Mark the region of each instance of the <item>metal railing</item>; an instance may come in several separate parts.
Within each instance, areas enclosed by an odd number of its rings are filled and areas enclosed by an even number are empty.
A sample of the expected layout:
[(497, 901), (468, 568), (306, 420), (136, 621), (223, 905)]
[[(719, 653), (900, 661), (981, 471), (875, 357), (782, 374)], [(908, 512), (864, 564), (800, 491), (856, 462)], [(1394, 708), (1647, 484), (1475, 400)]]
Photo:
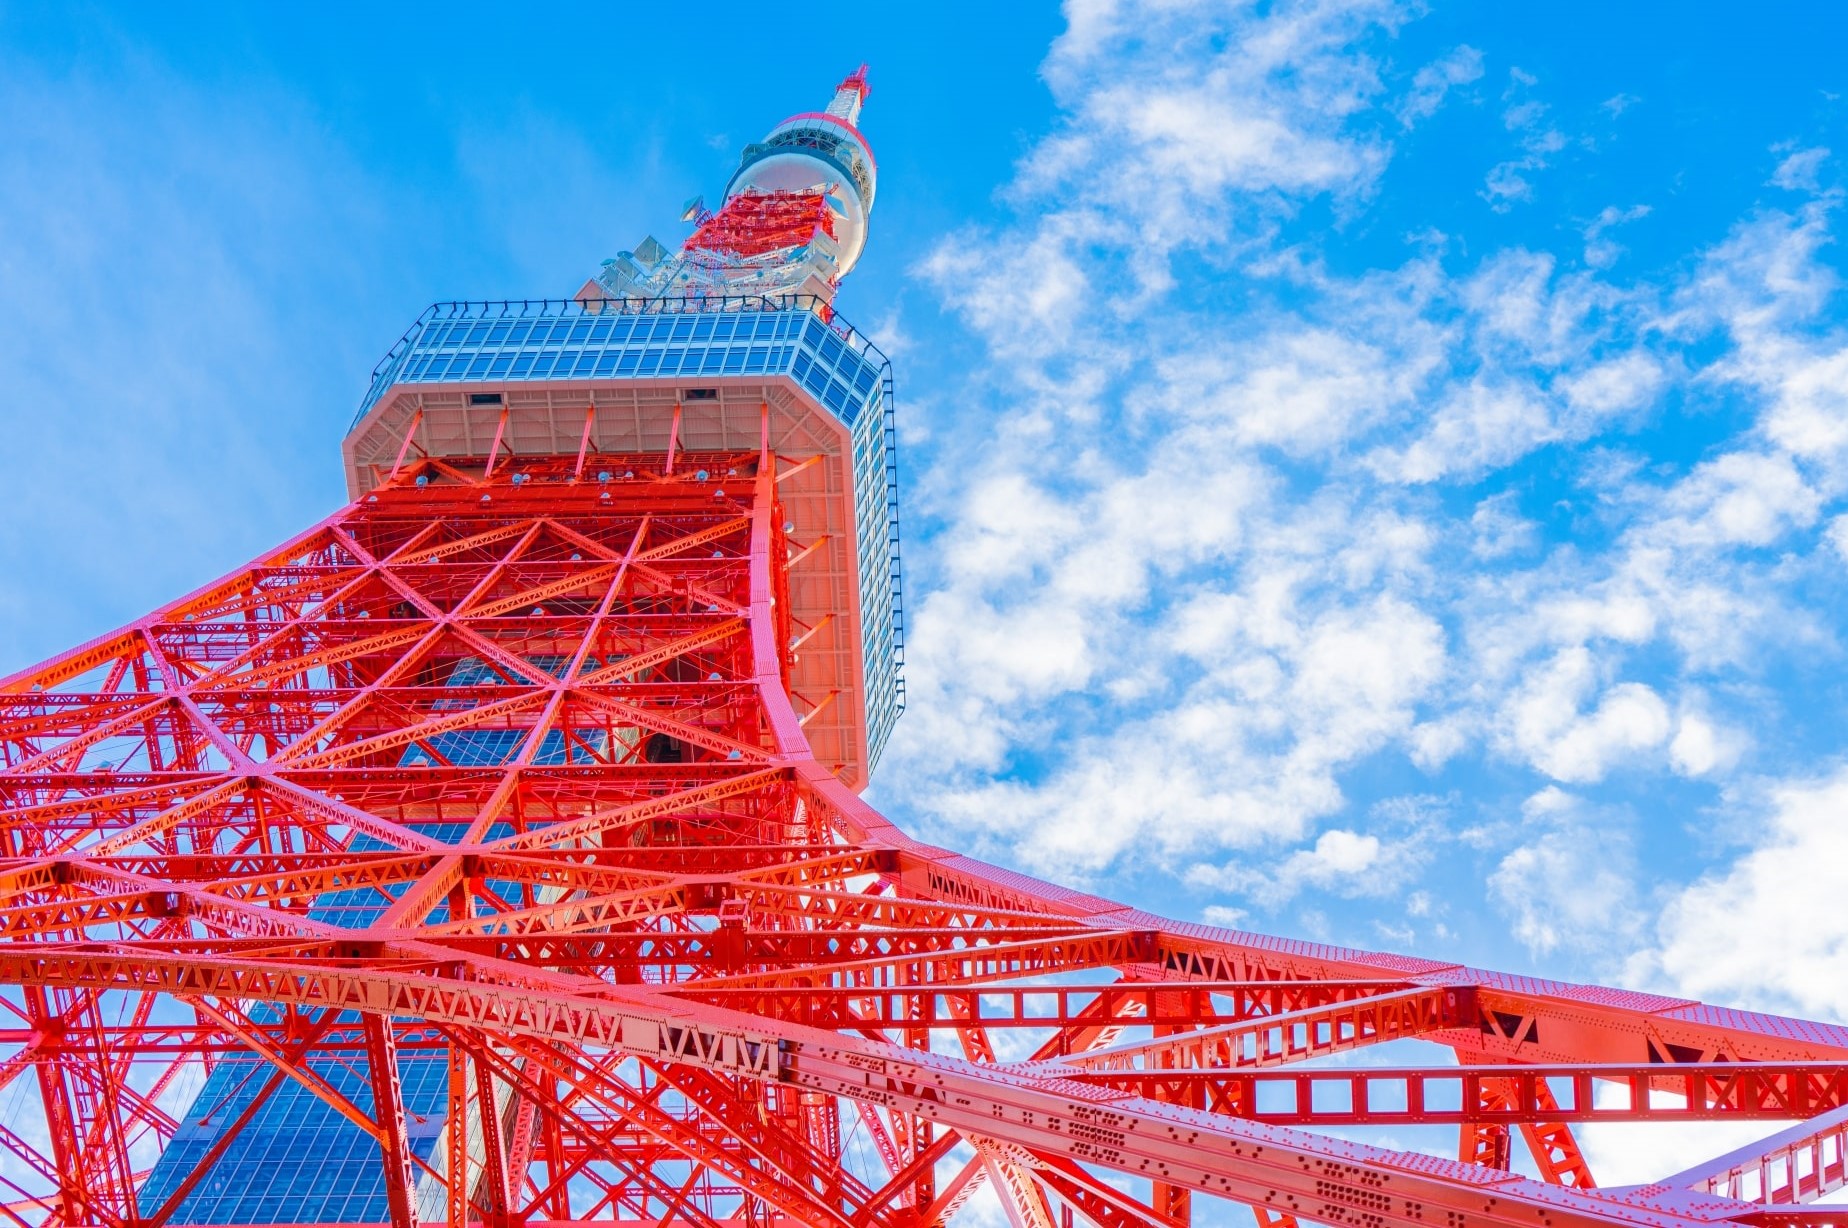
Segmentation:
[(462, 300), (434, 303), (420, 315), (371, 371), (362, 408), (371, 406), (387, 388), (429, 324), (457, 320), (521, 320), (630, 315), (661, 315), (760, 312), (804, 312), (823, 322), (841, 341), (877, 366), (889, 366), (889, 361), (873, 342), (815, 295), (793, 294), (774, 296), (667, 296), (648, 298), (614, 297), (574, 299)]

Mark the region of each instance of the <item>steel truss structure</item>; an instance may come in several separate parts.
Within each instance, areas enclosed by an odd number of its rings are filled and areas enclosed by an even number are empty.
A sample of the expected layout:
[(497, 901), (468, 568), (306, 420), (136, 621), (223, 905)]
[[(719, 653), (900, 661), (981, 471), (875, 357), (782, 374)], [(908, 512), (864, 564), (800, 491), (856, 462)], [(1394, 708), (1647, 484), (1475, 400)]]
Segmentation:
[[(1260, 1228), (1684, 1228), (1848, 1222), (1814, 1200), (1848, 1183), (1848, 1028), (1176, 922), (912, 840), (859, 797), (901, 696), (887, 366), (826, 305), (864, 241), (875, 168), (857, 126), (865, 72), (843, 81), (828, 112), (793, 116), (747, 152), (721, 212), (688, 259), (750, 262), (818, 234), (842, 238), (840, 262), (796, 262), (822, 299), (668, 299), (633, 260), (565, 304), (513, 302), (426, 313), (383, 365), (344, 449), (353, 503), (273, 552), (128, 626), (0, 682), (0, 1228), (162, 1228), (170, 1224), (912, 1228), (944, 1225), (986, 1187), (1015, 1228), (1182, 1228), (1255, 1212)], [(1574, 1131), (1579, 1124), (1762, 1120), (1767, 1138), (1640, 1186), (1600, 1189)], [(1405, 1149), (1441, 1129), (1444, 1155)]]
[[(770, 453), (696, 455), (665, 476), (660, 455), (620, 458), (630, 482), (585, 481), (563, 457), (489, 475), (483, 462), (423, 461), (276, 552), (118, 632), (5, 681), (0, 723), (7, 856), (0, 866), (0, 976), (13, 1014), (0, 1081), (33, 1093), (44, 1130), (0, 1132), (12, 1195), (0, 1214), (15, 1225), (160, 1228), (278, 1087), (299, 1084), (375, 1142), (393, 1228), (409, 1228), (434, 1189), (449, 1223), (942, 1224), (985, 1182), (1019, 1225), (1187, 1224), (1207, 1197), (1251, 1204), (1267, 1225), (1300, 1219), (1352, 1225), (1814, 1223), (1840, 1214), (1797, 1204), (1844, 1183), (1848, 1034), (1843, 1028), (1179, 924), (909, 840), (812, 759), (785, 681), (798, 633), (779, 599), (805, 547), (785, 534), (777, 478), (792, 466)], [(1597, 1190), (1571, 1123), (1712, 1118), (1803, 1121), (1753, 1148), (1638, 1189)], [(180, 1129), (167, 1089), (236, 1055), (259, 1086), (158, 1206), (139, 1197), (149, 1161)], [(444, 1062), (448, 1083), (435, 1145), (418, 1150), (395, 1074), (414, 1053)], [(1326, 1128), (1434, 1123), (1458, 1127), (1458, 1159), (1332, 1138)], [(1408, 1039), (1426, 1043), (1418, 1066), (1329, 1065), (1337, 1055)], [(326, 1074), (336, 1065), (364, 1075), (359, 1096)], [(1511, 1172), (1517, 1136), (1538, 1176)]]

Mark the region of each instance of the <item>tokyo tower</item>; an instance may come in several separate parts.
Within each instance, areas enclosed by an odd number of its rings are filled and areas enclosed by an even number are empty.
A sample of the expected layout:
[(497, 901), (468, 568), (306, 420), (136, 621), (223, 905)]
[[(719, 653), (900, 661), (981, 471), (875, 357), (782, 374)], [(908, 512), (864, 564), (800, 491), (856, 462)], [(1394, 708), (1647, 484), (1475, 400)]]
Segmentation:
[[(352, 503), (244, 567), (96, 640), (0, 681), (0, 1003), (0, 1221), (15, 1228), (160, 1228), (168, 1224), (928, 1228), (994, 1198), (1013, 1227), (1316, 1223), (1363, 1228), (1800, 1226), (1848, 1221), (1816, 1200), (1848, 1183), (1848, 1027), (1173, 921), (910, 839), (859, 797), (904, 702), (890, 365), (830, 304), (866, 244), (878, 172), (860, 127), (865, 71), (845, 79), (825, 111), (793, 115), (746, 149), (716, 211), (694, 204), (677, 250), (649, 238), (567, 299), (441, 303), (424, 313), (381, 362), (342, 448)], [(1760, 1121), (1760, 1140), (1727, 1155), (1685, 1154), (1647, 1185), (1601, 1187), (1574, 1131), (1728, 1119)]]

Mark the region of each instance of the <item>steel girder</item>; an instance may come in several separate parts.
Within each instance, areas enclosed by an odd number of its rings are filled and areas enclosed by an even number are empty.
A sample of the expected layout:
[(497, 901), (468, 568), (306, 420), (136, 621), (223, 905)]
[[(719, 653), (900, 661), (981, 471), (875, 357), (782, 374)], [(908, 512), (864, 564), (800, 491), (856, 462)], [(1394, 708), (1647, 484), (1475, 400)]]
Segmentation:
[[(581, 482), (568, 459), (407, 464), (384, 488), (239, 571), (94, 642), (0, 683), (0, 982), (13, 1022), (0, 1031), (0, 1085), (25, 1089), (31, 1126), (0, 1131), (0, 1217), (23, 1228), (167, 1224), (279, 1089), (300, 1087), (376, 1143), (390, 1223), (407, 1228), (439, 1204), (450, 1223), (921, 1226), (949, 1219), (985, 1184), (1015, 1224), (1185, 1224), (1216, 1199), (1251, 1205), (1274, 1228), (1302, 1219), (1369, 1227), (1831, 1223), (1840, 1213), (1796, 1204), (1844, 1184), (1848, 1032), (1839, 1027), (1173, 922), (910, 840), (812, 759), (801, 726), (828, 698), (790, 693), (788, 668), (808, 629), (790, 622), (785, 579), (813, 545), (788, 534), (776, 498), (776, 456), (621, 457), (630, 482)], [(1597, 1190), (1571, 1123), (1728, 1118), (1785, 1123), (1763, 1142), (1639, 1188)], [(158, 1206), (139, 1193), (154, 1158), (203, 1110), (182, 1090), (225, 1062), (249, 1063), (249, 1094)], [(446, 1060), (439, 1144), (418, 1150), (398, 1073), (408, 1060)], [(1447, 1125), (1461, 1160), (1351, 1141), (1355, 1128)], [(1538, 1176), (1512, 1172), (1518, 1134)], [(1394, 1065), (1354, 1064), (1382, 1044)]]

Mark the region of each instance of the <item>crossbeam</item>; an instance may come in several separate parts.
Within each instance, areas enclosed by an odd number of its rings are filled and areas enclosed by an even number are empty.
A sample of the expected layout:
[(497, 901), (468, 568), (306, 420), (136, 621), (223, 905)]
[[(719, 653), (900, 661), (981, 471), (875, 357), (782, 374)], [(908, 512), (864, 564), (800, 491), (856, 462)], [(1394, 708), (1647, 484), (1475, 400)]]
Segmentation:
[(1488, 1123), (1593, 1122), (1803, 1118), (1848, 1106), (1848, 1064), (1724, 1063), (1696, 1067), (1531, 1065), (1512, 1071), (1505, 1065), (1443, 1068), (1370, 1068), (1262, 1073), (1208, 1069), (1144, 1070), (1087, 1069), (1074, 1064), (1066, 1077), (1092, 1085), (1201, 1105), (1209, 1110), (1277, 1124), (1325, 1126)]

